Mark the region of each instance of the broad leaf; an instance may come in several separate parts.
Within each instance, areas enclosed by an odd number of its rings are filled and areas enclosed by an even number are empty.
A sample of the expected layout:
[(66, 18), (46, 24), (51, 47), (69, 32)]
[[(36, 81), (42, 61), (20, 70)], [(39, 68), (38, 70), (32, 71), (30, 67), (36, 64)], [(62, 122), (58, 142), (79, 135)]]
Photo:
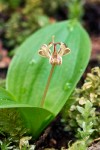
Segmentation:
[(31, 108), (29, 107), (25, 107), (27, 108), (21, 108), (20, 110), (23, 116), (21, 117), (24, 117), (24, 120), (27, 127), (35, 139), (36, 138), (40, 135), (40, 134), (47, 126), (54, 118), (55, 117), (54, 114), (47, 110), (43, 108), (39, 108), (35, 107)]
[(0, 108), (19, 108), (20, 111), (22, 115), (23, 118), (24, 116), (25, 123), (28, 129), (33, 132), (34, 138), (37, 138), (39, 135), (43, 130), (51, 121), (53, 118), (54, 120), (54, 115), (50, 112), (49, 111), (42, 108), (32, 107), (31, 105), (25, 104), (21, 104), (15, 101), (14, 97), (10, 94), (7, 90), (0, 88)]
[(48, 59), (43, 58), (38, 55), (38, 51), (42, 44), (46, 43), (46, 44), (50, 42), (51, 40), (52, 35), (56, 35), (55, 36), (56, 41), (61, 41), (67, 44), (70, 49), (71, 49), (71, 53), (68, 55), (63, 57), (63, 62), (61, 66), (57, 66), (55, 69), (50, 85), (49, 90), (46, 97), (45, 104), (44, 108), (51, 111), (52, 112), (56, 115), (57, 115), (73, 90), (84, 71), (88, 62), (90, 54), (90, 42), (88, 36), (84, 30), (79, 23), (76, 22), (73, 26), (68, 22), (64, 21), (66, 22), (57, 23), (49, 26), (40, 30), (34, 34), (23, 43), (18, 49), (18, 51), (13, 59), (8, 72), (7, 81), (7, 89), (15, 95), (17, 100), (21, 103), (31, 104), (31, 105), (36, 107), (40, 107), (41, 100), (46, 84), (47, 80), (51, 67), (51, 66), (48, 61)]

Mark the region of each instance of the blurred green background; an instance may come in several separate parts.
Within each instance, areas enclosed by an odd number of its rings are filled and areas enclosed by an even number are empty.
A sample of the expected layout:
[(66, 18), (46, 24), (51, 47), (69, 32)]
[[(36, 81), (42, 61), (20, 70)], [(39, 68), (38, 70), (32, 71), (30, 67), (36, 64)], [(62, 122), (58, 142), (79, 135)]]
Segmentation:
[[(100, 52), (100, 45), (99, 47), (100, 39), (100, 0), (49, 0), (51, 1), (45, 0), (0, 0), (0, 77), (4, 78), (11, 59), (15, 53), (15, 49), (27, 38), (33, 33), (37, 30), (43, 27), (56, 22), (69, 19), (78, 19), (90, 35), (92, 43), (93, 50), (92, 54), (92, 58), (97, 60), (98, 58), (100, 61), (100, 55), (98, 55)], [(93, 63), (92, 67), (93, 65), (94, 67), (94, 61)]]

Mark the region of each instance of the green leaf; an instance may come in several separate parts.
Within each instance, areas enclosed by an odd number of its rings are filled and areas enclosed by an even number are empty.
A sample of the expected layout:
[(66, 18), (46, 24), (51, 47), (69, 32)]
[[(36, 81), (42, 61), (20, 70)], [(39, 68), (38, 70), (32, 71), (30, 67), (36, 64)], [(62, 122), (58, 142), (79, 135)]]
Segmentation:
[(54, 118), (55, 117), (54, 114), (47, 110), (43, 108), (39, 108), (35, 107), (32, 108), (28, 107), (26, 108), (21, 108), (20, 110), (24, 118), (25, 122), (26, 125), (29, 130), (33, 135), (34, 138), (38, 138), (38, 137), (40, 134), (47, 126)]
[[(36, 139), (43, 130), (51, 121), (53, 118), (54, 120), (54, 115), (50, 112), (49, 111), (42, 108), (32, 107), (31, 105), (25, 104), (21, 104), (15, 101), (15, 99), (13, 97), (7, 90), (0, 88), (0, 108), (19, 108), (20, 111), (22, 115), (23, 118), (24, 116), (25, 123), (27, 127), (30, 130), (28, 131), (32, 131), (34, 135), (34, 139), (35, 137)], [(1, 98), (2, 96), (2, 100)]]
[[(48, 59), (43, 58), (38, 55), (38, 51), (40, 48), (42, 44), (47, 44), (52, 41), (51, 40), (52, 35), (55, 35), (55, 40), (58, 42), (62, 42), (66, 43), (71, 50), (71, 53), (68, 55), (63, 57), (63, 62), (61, 66), (56, 66), (54, 72), (47, 95), (45, 101), (44, 109), (51, 112), (56, 116), (59, 112), (67, 100), (68, 105), (69, 103), (68, 98), (78, 82), (86, 67), (90, 56), (90, 42), (89, 38), (87, 34), (78, 22), (71, 23), (70, 21), (65, 21), (63, 22), (54, 24), (44, 28), (38, 31), (29, 38), (18, 48), (17, 52), (12, 61), (10, 67), (8, 71), (7, 80), (7, 89), (14, 94), (16, 98), (18, 103), (31, 105), (33, 107), (37, 107), (39, 108), (44, 91), (47, 81), (51, 67), (49, 63)], [(27, 117), (26, 122), (28, 121), (28, 117), (25, 113), (26, 119)], [(33, 118), (32, 125), (35, 118)]]
[(11, 100), (16, 101), (15, 97), (8, 91), (0, 87), (0, 102), (1, 102), (5, 100), (6, 100), (13, 101)]
[(77, 110), (82, 114), (84, 113), (85, 109), (83, 107), (79, 106), (77, 106)]

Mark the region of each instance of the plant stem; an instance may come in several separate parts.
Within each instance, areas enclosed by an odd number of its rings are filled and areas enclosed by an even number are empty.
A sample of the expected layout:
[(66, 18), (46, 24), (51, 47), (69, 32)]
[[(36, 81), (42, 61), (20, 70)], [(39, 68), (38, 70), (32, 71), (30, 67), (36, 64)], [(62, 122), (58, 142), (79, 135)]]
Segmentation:
[(52, 68), (51, 68), (49, 76), (47, 82), (44, 92), (41, 102), (41, 107), (43, 107), (45, 100), (46, 96), (50, 83), (51, 79), (54, 69), (55, 65), (52, 65)]

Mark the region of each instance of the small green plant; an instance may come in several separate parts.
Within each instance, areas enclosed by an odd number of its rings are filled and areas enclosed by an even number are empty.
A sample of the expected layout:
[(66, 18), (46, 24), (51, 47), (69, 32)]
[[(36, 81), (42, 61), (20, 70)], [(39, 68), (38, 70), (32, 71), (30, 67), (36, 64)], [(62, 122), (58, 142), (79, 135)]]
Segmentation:
[(90, 136), (94, 131), (93, 126), (95, 122), (95, 118), (96, 120), (95, 115), (95, 108), (93, 108), (93, 106), (91, 102), (89, 101), (88, 100), (84, 107), (78, 106), (77, 107), (78, 112), (79, 110), (80, 116), (77, 115), (76, 119), (79, 126), (77, 134), (77, 137), (80, 139), (84, 139), (84, 142), (85, 140), (88, 144), (88, 141), (90, 137)]
[[(5, 25), (6, 27), (6, 31), (4, 35), (6, 40), (7, 40), (7, 43), (8, 47), (16, 47), (20, 44), (30, 35), (38, 29), (49, 24), (50, 24), (49, 18), (45, 15), (41, 9), (35, 9), (37, 8), (30, 10), (29, 8), (26, 4), (27, 7), (23, 8), (21, 14), (20, 12), (16, 12), (13, 14), (12, 14), (10, 18)], [(27, 10), (28, 8), (29, 10)], [(34, 9), (34, 13), (33, 11)]]
[(78, 140), (84, 140), (84, 141), (87, 147), (89, 143), (90, 143), (92, 139), (99, 137), (100, 133), (100, 126), (99, 128), (100, 120), (100, 114), (98, 110), (100, 103), (100, 95), (99, 91), (100, 87), (100, 68), (98, 67), (96, 67), (91, 70), (91, 73), (88, 73), (86, 78), (85, 81), (85, 82), (81, 88), (76, 89), (70, 98), (71, 101), (75, 103), (71, 105), (70, 109), (66, 108), (69, 107), (66, 105), (62, 112), (63, 118), (66, 120), (65, 130), (71, 131), (76, 133), (75, 137), (76, 136)]
[(84, 12), (83, 5), (84, 4), (83, 0), (71, 0), (67, 2), (68, 10), (68, 18), (71, 19), (75, 18), (81, 20), (82, 17)]
[(71, 147), (69, 146), (68, 150), (87, 150), (87, 148), (86, 144), (84, 140), (83, 141), (81, 140), (79, 141), (78, 141), (73, 144), (72, 145)]
[[(59, 113), (66, 101), (70, 104), (68, 98), (74, 89), (77, 83), (84, 71), (87, 65), (90, 55), (90, 50), (91, 50), (89, 38), (87, 34), (78, 22), (74, 20), (74, 23), (71, 24), (70, 21), (66, 21), (59, 23), (54, 24), (42, 29), (38, 31), (26, 40), (18, 49), (16, 54), (12, 61), (8, 71), (7, 77), (6, 88), (8, 90), (0, 89), (0, 108), (18, 108), (19, 111), (24, 121), (25, 126), (27, 127), (35, 139), (36, 139), (47, 126), (56, 116)], [(51, 67), (47, 59), (41, 58), (38, 54), (38, 49), (43, 50), (49, 53), (50, 55), (49, 59), (52, 65), (56, 63), (61, 64), (62, 60), (59, 56), (63, 56), (62, 50), (70, 50), (64, 45), (68, 43), (68, 47), (71, 49), (71, 53), (67, 56), (63, 57), (63, 61), (62, 65), (55, 67), (49, 87), (43, 100), (43, 104), (42, 101), (43, 93), (44, 93)], [(50, 43), (51, 35), (55, 35), (57, 42), (62, 44), (56, 48), (59, 51), (55, 51), (55, 43), (53, 41), (54, 48), (54, 52), (50, 53), (49, 47), (45, 43)], [(44, 47), (40, 48), (44, 44)]]
[(6, 139), (3, 141), (0, 140), (0, 149), (3, 150), (8, 150), (9, 149), (10, 150), (14, 148), (14, 147), (9, 145), (12, 143), (10, 138), (8, 139)]
[(0, 133), (4, 133), (7, 135), (5, 136), (10, 136), (11, 138), (15, 140), (19, 140), (19, 138), (20, 138), (29, 131), (25, 128), (22, 118), (21, 120), (21, 117), (18, 111), (14, 109), (9, 109), (5, 108), (7, 109), (0, 109)]
[[(31, 1), (26, 0), (22, 2), (19, 0), (15, 2), (16, 1), (11, 0), (5, 1), (7, 0), (2, 0), (2, 2), (0, 2), (1, 7), (0, 7), (2, 14), (6, 14), (5, 15), (1, 15), (0, 24), (0, 33), (2, 38), (4, 39), (5, 43), (4, 43), (7, 48), (11, 50), (16, 47), (24, 41), (30, 35), (38, 29), (49, 24), (50, 24), (50, 20), (48, 16), (44, 13), (43, 9), (41, 6), (41, 0), (29, 0)], [(5, 22), (5, 19), (6, 17), (8, 18)], [(4, 7), (6, 4), (7, 6), (8, 7)], [(12, 53), (11, 53), (12, 55), (14, 54)], [(2, 16), (7, 16), (5, 17)], [(2, 5), (4, 4), (4, 6)]]

